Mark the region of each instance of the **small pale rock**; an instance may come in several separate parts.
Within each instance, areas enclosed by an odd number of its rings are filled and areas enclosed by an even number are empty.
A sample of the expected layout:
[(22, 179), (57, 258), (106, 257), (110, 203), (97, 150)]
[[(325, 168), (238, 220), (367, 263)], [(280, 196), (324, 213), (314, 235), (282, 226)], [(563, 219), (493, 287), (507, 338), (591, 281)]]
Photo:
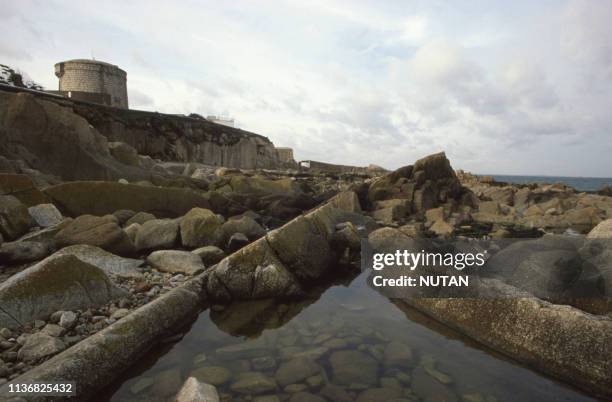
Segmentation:
[(66, 329), (71, 329), (75, 326), (77, 319), (77, 314), (71, 311), (66, 311), (64, 312), (63, 312), (60, 318), (59, 323), (60, 326)]

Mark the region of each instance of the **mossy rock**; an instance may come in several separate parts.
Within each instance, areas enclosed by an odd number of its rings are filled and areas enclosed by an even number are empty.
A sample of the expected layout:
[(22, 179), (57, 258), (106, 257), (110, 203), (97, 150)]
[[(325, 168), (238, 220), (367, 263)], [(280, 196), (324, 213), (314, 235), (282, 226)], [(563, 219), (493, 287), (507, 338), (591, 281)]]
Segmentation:
[(126, 296), (126, 292), (115, 286), (101, 269), (84, 262), (72, 255), (53, 255), (39, 263), (13, 276), (0, 285), (0, 304), (3, 308), (0, 312), (0, 327), (14, 328), (22, 324), (26, 324), (38, 319), (44, 319), (54, 312), (62, 310), (75, 310), (104, 305), (115, 299)]

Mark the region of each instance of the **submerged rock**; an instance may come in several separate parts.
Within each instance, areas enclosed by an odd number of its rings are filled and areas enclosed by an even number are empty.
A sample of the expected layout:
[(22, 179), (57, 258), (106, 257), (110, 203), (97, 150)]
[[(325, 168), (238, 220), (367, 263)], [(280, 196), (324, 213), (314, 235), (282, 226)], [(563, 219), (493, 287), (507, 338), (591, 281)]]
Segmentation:
[(395, 388), (373, 388), (361, 392), (355, 402), (371, 402), (390, 401), (396, 398), (400, 398), (402, 394), (401, 389)]
[(306, 392), (298, 392), (293, 395), (289, 400), (289, 402), (325, 402), (325, 399), (319, 396)]
[(389, 367), (408, 368), (413, 365), (413, 358), (412, 349), (406, 344), (402, 342), (396, 341), (392, 341), (386, 345), (384, 352), (384, 362), (385, 366)]
[(377, 361), (368, 355), (362, 352), (353, 350), (344, 350), (332, 353), (330, 360), (333, 374), (334, 382), (344, 385), (349, 385), (353, 383), (358, 383), (370, 385), (375, 385), (378, 381), (378, 371), (379, 367)]
[(240, 374), (239, 374), (235, 382), (231, 384), (230, 389), (235, 392), (243, 394), (260, 394), (275, 390), (276, 388), (276, 382), (271, 378), (259, 372), (245, 372)]
[(284, 363), (279, 367), (275, 374), (275, 377), (278, 384), (283, 387), (294, 383), (298, 383), (320, 372), (321, 368), (314, 360), (306, 358), (297, 358)]
[(231, 377), (231, 372), (227, 368), (220, 366), (206, 366), (195, 369), (191, 372), (190, 376), (193, 377), (202, 382), (208, 383), (216, 386), (221, 385), (227, 382)]
[(412, 389), (416, 395), (425, 401), (430, 402), (458, 402), (457, 396), (446, 386), (426, 373), (426, 371), (420, 367), (414, 370), (412, 374)]

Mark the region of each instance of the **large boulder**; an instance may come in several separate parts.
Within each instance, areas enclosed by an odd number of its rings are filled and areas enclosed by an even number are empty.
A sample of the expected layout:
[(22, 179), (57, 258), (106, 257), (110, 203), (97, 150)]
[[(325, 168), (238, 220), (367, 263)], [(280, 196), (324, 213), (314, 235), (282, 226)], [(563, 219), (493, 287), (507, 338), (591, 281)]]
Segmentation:
[(131, 184), (124, 184), (113, 182), (77, 181), (52, 186), (45, 189), (44, 193), (51, 198), (58, 207), (70, 216), (77, 216), (85, 214), (102, 215), (111, 214), (118, 210), (127, 209), (139, 212), (146, 212), (151, 213), (158, 217), (175, 217), (182, 216), (194, 207), (209, 208), (209, 203), (208, 199), (194, 191), (180, 188), (156, 187)]
[(213, 270), (208, 272), (207, 283), (207, 294), (214, 299), (253, 299), (273, 297), (295, 297), (303, 294), (299, 283), (278, 258), (264, 238), (241, 249), (222, 260)]
[(28, 208), (28, 211), (37, 226), (45, 228), (59, 224), (63, 219), (63, 217), (59, 210), (53, 204), (48, 203), (44, 204), (41, 204), (34, 206)]
[(100, 217), (89, 215), (84, 215), (78, 217), (68, 224), (55, 235), (55, 239), (60, 247), (65, 246), (81, 244), (85, 244), (99, 247), (114, 254), (130, 256), (136, 252), (133, 244), (127, 235), (118, 224), (116, 217), (109, 215)]
[(412, 165), (400, 168), (374, 181), (370, 186), (368, 192), (368, 201), (373, 204), (377, 201), (393, 199), (405, 199), (412, 212), (422, 212), (435, 207), (452, 199), (459, 200), (464, 191), (448, 160), (443, 152), (428, 156), (417, 161)]
[(222, 247), (226, 245), (232, 236), (237, 233), (241, 233), (247, 237), (249, 241), (254, 241), (266, 234), (266, 230), (258, 223), (254, 219), (247, 215), (240, 216), (242, 217), (231, 218), (223, 224), (215, 234), (216, 244)]
[(30, 229), (32, 222), (31, 218), (25, 205), (16, 198), (7, 194), (7, 196), (0, 196), (0, 233), (5, 240), (12, 240), (18, 238)]
[(184, 247), (191, 248), (196, 248), (214, 243), (216, 232), (223, 222), (222, 219), (210, 210), (203, 208), (193, 208), (180, 220), (180, 228), (181, 240)]
[(484, 275), (494, 275), (502, 279), (510, 279), (518, 266), (525, 260), (535, 253), (546, 251), (561, 251), (576, 252), (580, 240), (566, 236), (556, 235), (549, 235), (541, 238), (515, 241), (492, 256), (487, 262), (486, 268)]
[(309, 217), (299, 216), (289, 223), (282, 227), (270, 232), (266, 237), (270, 246), (275, 252), (280, 260), (298, 279), (305, 281), (312, 281), (321, 277), (328, 269), (333, 257), (330, 245), (327, 238), (313, 222)]
[(177, 220), (173, 219), (156, 219), (154, 220), (150, 220), (141, 225), (136, 234), (135, 241), (135, 245), (138, 250), (172, 249), (178, 241), (179, 231), (179, 224)]
[(114, 300), (125, 296), (126, 292), (115, 286), (101, 269), (84, 262), (72, 255), (52, 255), (39, 263), (11, 277), (0, 285), (0, 327), (12, 328), (26, 324), (38, 319), (44, 319), (54, 312), (82, 309), (104, 305)]
[(94, 266), (110, 274), (125, 278), (142, 277), (142, 272), (139, 268), (144, 264), (144, 260), (139, 259), (125, 258), (115, 255), (95, 246), (81, 244), (66, 247), (56, 252), (54, 255), (72, 255), (84, 262)]
[(570, 289), (578, 279), (582, 271), (582, 259), (576, 250), (550, 250), (531, 253), (515, 268), (509, 281), (509, 283), (519, 288), (529, 292), (540, 298), (551, 300), (555, 300), (555, 298), (561, 296)]

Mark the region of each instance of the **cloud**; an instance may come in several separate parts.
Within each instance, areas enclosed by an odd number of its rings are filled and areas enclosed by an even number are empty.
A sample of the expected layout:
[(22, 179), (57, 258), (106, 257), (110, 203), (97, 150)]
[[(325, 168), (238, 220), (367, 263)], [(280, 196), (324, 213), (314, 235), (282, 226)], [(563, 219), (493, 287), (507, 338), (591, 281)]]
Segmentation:
[(569, 0), (558, 3), (528, 2), (469, 3), (460, 8), (441, 7), (435, 2), (406, 1), (381, 3), (370, 0), (330, 0), (266, 2), (217, 2), (109, 1), (101, 3), (94, 13), (88, 3), (9, 1), (2, 18), (5, 36), (0, 42), (2, 63), (17, 66), (49, 89), (58, 86), (51, 66), (62, 58), (87, 57), (92, 53), (127, 70), (130, 102), (133, 107), (170, 113), (230, 114), (242, 128), (269, 136), (278, 146), (294, 146), (296, 158), (362, 165), (374, 163), (395, 169), (429, 153), (445, 149), (455, 167), (490, 173), (603, 175), (612, 170), (610, 154), (612, 121), (608, 108), (612, 101), (612, 10), (605, 2)]

